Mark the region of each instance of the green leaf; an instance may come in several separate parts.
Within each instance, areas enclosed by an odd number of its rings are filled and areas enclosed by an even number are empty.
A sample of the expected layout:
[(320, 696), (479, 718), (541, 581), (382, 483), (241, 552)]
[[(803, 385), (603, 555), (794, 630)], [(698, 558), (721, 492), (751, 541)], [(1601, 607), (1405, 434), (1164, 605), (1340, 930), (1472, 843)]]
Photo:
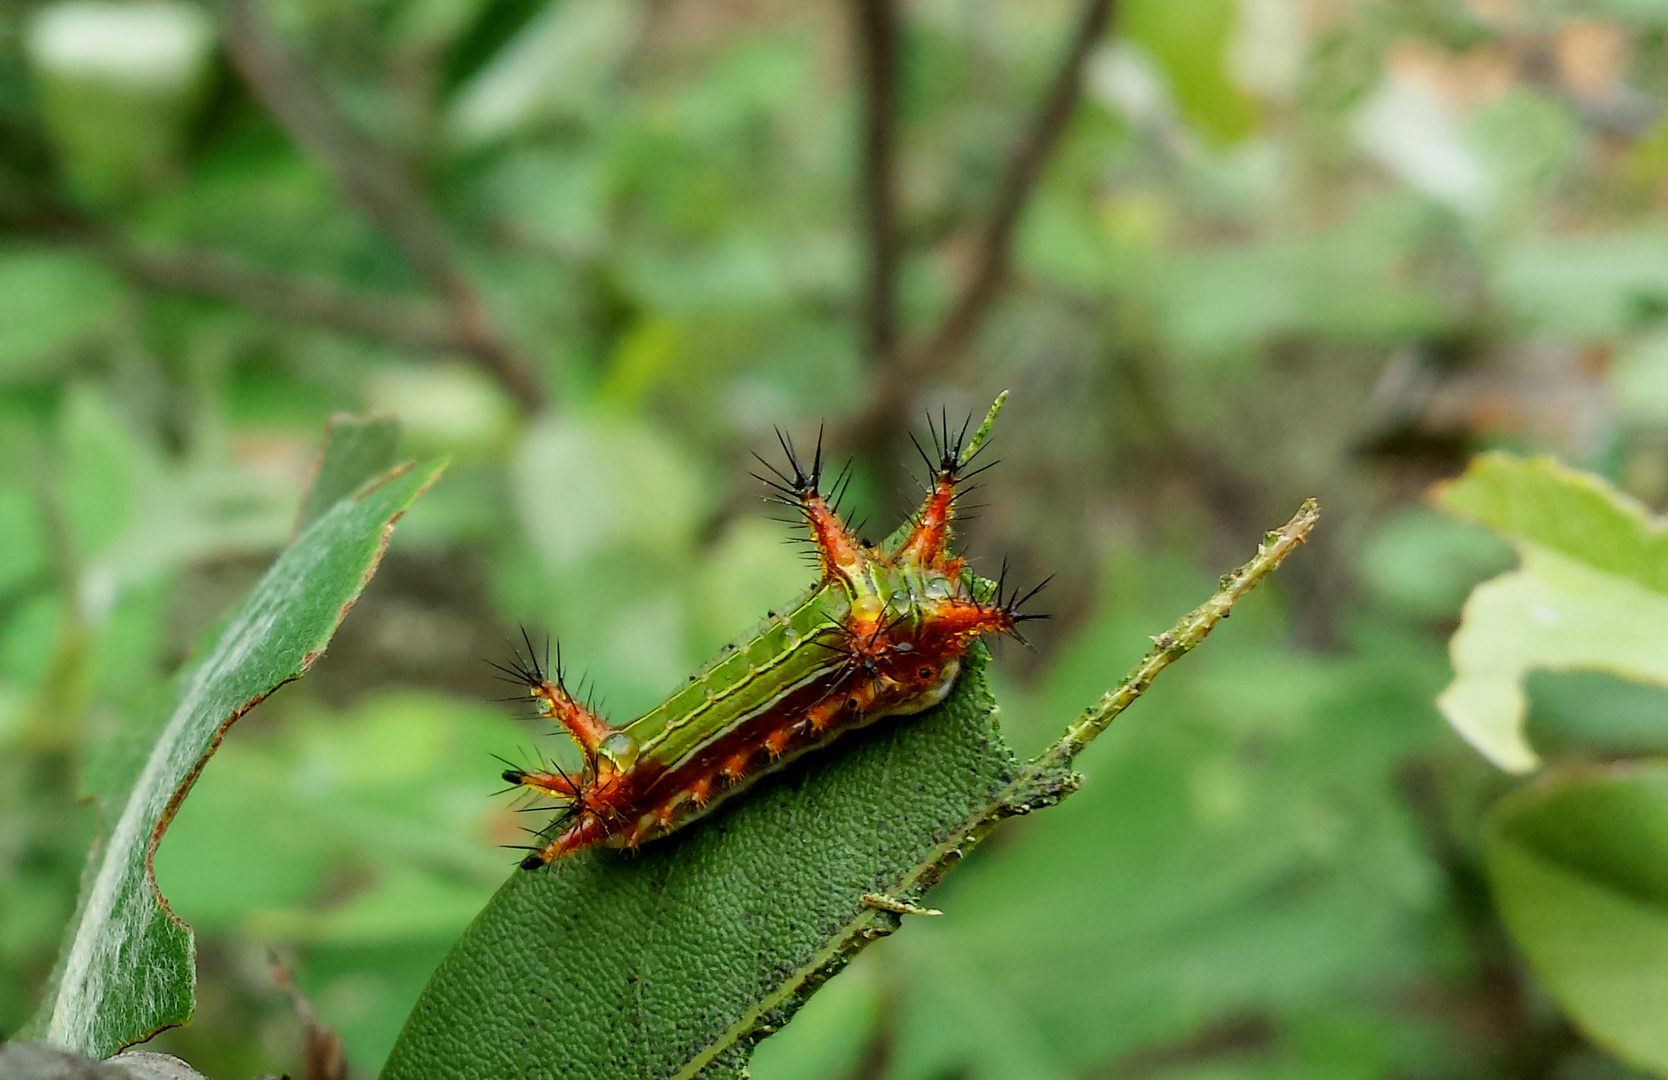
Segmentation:
[(1626, 578), (1653, 592), (1668, 595), (1668, 526), (1651, 518), (1643, 506), (1594, 475), (1567, 467), (1548, 457), (1527, 459), (1500, 452), (1480, 455), (1461, 478), (1437, 489), (1437, 502), (1445, 508), (1501, 533), (1516, 544), (1548, 549), (1609, 575)]
[(67, 348), (93, 332), (114, 314), (122, 287), (114, 275), (91, 256), (67, 250), (25, 249), (0, 253), (0, 383), (39, 377), (49, 372), (54, 362)]
[(152, 875), (151, 856), (177, 807), (229, 725), (281, 685), (302, 675), (320, 654), (375, 569), (397, 519), (438, 475), (443, 463), (391, 470), (321, 516), (283, 553), (196, 661), (179, 674), (164, 707), (138, 719), (100, 763), (89, 763), (89, 781), (101, 810), (102, 831), (84, 872), (82, 896), (44, 1002), (27, 1032), (64, 1048), (101, 1058), (188, 1019), (193, 1006), (194, 948), (191, 930), (168, 910)]
[(1181, 252), (1166, 260), (1157, 274), (1141, 287), (1154, 296), (1160, 328), (1168, 342), (1185, 355), (1231, 354), (1253, 342), (1303, 334), (1357, 341), (1401, 341), (1412, 335), (1437, 331), (1454, 320), (1450, 300), (1419, 283), (1402, 280), (1392, 269), (1418, 238), (1418, 231), (1403, 223), (1364, 216), (1362, 220), (1312, 236), (1278, 239), (1253, 245)]
[(347, 497), (370, 477), (383, 473), (394, 465), (400, 427), (398, 419), (391, 415), (376, 415), (357, 417), (347, 414), (335, 414), (330, 419), (311, 483), (304, 498), (297, 522), (298, 532), (311, 524), (341, 499)]
[(1437, 702), (1451, 723), (1475, 747), (1502, 768), (1522, 773), (1540, 763), (1524, 735), (1526, 675), (1532, 670), (1601, 670), (1640, 681), (1668, 685), (1668, 533), (1639, 505), (1594, 476), (1572, 470), (1546, 458), (1526, 459), (1500, 454), (1481, 455), (1461, 478), (1437, 490), (1437, 501), (1447, 509), (1496, 530), (1515, 544), (1522, 561), (1520, 568), (1481, 584), (1472, 592), (1450, 647), (1456, 677)]
[(385, 1080), (442, 1076), (464, 1079), (519, 1075), (531, 1067), (546, 1077), (693, 1077), (704, 1068), (736, 1068), (752, 1042), (783, 1024), (808, 995), (871, 939), (896, 929), (900, 917), (865, 905), (863, 894), (911, 895), (953, 863), (1004, 796), (1019, 767), (998, 731), (980, 655), (945, 704), (909, 721), (848, 738), (840, 753), (809, 761), (706, 822), (631, 854), (593, 850), (538, 872), (516, 872), (466, 932), (426, 988), (382, 1074)]
[(107, 397), (88, 384), (72, 385), (65, 394), (58, 421), (59, 486), (57, 493), (68, 538), (83, 557), (96, 557), (108, 552), (134, 518), (140, 493), (159, 469), (153, 450), (136, 437)]
[[(324, 1018), (342, 1036), (355, 1076), (374, 1076), (426, 982), (445, 953), (502, 882), (508, 868), (501, 844), (527, 822), (506, 799), (489, 799), (492, 757), (520, 754), (528, 733), (498, 706), (407, 689), (371, 692), (344, 710), (325, 707), (316, 694), (285, 704), (282, 722), (224, 743), (172, 822), (155, 855), (156, 878), (173, 911), (192, 925), (200, 941), (287, 944), (301, 951), (298, 976)], [(400, 522), (401, 545), (410, 545), (409, 516)], [(221, 1076), (241, 1075), (206, 1059)]]
[(1527, 730), (1533, 743), (1552, 753), (1575, 751), (1598, 758), (1647, 757), (1668, 754), (1668, 688), (1623, 679), (1601, 671), (1541, 672), (1532, 672), (1526, 684), (1530, 703)]
[(1668, 764), (1657, 762), (1637, 766), (1561, 773), (1501, 800), (1491, 813), (1486, 843), (1487, 869), (1504, 922), (1555, 1000), (1597, 1044), (1640, 1068), (1668, 1075)]
[(638, 3), (584, 0), (548, 8), (531, 20), (487, 65), (456, 93), (448, 120), (449, 131), (459, 143), (471, 146), (498, 140), (535, 121), (588, 108), (632, 41), (642, 16)]

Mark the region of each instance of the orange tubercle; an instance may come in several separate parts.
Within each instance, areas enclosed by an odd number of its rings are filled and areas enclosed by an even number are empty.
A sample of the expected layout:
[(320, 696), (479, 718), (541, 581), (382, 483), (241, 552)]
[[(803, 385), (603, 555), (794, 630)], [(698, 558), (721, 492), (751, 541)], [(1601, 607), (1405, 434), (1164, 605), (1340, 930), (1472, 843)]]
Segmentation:
[(891, 559), (891, 563), (913, 563), (919, 565), (930, 565), (942, 558), (948, 538), (950, 522), (956, 490), (956, 480), (948, 472), (940, 472), (917, 518), (915, 526), (907, 539)]
[(863, 573), (866, 558), (860, 545), (820, 494), (812, 493), (802, 497), (802, 507), (810, 526), (819, 555), (825, 580), (837, 575), (849, 581), (857, 581)]
[(607, 736), (617, 729), (574, 700), (560, 684), (543, 679), (531, 689), (532, 696), (539, 700), (545, 715), (559, 723), (568, 731), (587, 756), (593, 754)]

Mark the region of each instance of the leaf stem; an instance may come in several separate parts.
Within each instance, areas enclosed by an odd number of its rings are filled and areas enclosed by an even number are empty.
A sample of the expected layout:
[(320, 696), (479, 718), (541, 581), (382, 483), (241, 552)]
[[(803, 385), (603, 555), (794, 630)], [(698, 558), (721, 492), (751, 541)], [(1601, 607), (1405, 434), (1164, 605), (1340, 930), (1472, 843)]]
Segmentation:
[(1183, 617), (1172, 629), (1153, 638), (1154, 646), (1129, 674), (1067, 729), (1063, 737), (1032, 763), (1034, 769), (1066, 765), (1145, 692), (1160, 672), (1201, 643), (1222, 619), (1227, 618), (1235, 604), (1278, 567), (1295, 548), (1305, 542), (1320, 516), (1318, 502), (1310, 497), (1282, 528), (1265, 534), (1252, 559), (1221, 578), (1219, 590), (1204, 603)]

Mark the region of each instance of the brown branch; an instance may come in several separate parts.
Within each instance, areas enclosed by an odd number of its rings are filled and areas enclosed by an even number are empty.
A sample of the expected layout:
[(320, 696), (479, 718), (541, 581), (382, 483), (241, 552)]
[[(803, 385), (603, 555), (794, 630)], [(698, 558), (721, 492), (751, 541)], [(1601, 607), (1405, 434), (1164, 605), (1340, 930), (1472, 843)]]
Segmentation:
[(322, 80), (287, 48), (257, 0), (219, 0), (216, 4), (230, 56), (257, 96), (302, 148), (321, 161), (333, 174), (344, 195), (387, 236), (428, 288), (444, 302), (457, 346), (498, 379), (525, 410), (533, 413), (548, 404), (547, 393), (523, 355), (487, 324), (480, 299), (459, 266), (443, 223), (420, 191), (403, 159), (361, 130), (336, 106)]
[(938, 328), (913, 357), (909, 370), (915, 381), (931, 375), (953, 360), (982, 324), (1000, 287), (1005, 283), (1010, 269), (1013, 238), (1020, 218), (1047, 161), (1059, 141), (1080, 98), (1084, 68), (1093, 49), (1112, 20), (1114, 0), (1087, 0), (1071, 41), (1055, 73), (1050, 89), (1007, 165), (992, 212), (980, 234), (972, 269)]
[[(103, 224), (43, 191), (19, 184), (16, 188), (27, 197), (20, 212), (0, 212), (0, 228), (46, 241), (74, 246), (92, 253), (138, 288), (229, 302), (252, 313), (290, 324), (308, 325), (417, 352), (468, 352), (472, 344), (458, 335), (451, 313), (428, 299), (405, 295), (353, 293), (323, 279), (299, 278), (251, 266), (233, 256), (207, 249), (150, 250), (128, 243)], [(0, 175), (0, 185), (13, 178)]]
[(292, 1007), (303, 1028), (304, 1048), (302, 1080), (349, 1080), (350, 1075), (341, 1038), (337, 1031), (320, 1022), (309, 1001), (297, 985), (289, 969), (273, 951), (268, 952), (269, 973), (277, 987), (290, 998)]
[(896, 153), (898, 58), (898, 18), (895, 0), (854, 0), (855, 54), (861, 70), (863, 94), (862, 199), (867, 235), (869, 271), (865, 318), (867, 343), (874, 364), (885, 369), (895, 362), (898, 342), (897, 307), (897, 271), (899, 252), (896, 224)]
[(218, 253), (202, 251), (147, 252), (110, 242), (95, 245), (102, 256), (121, 274), (140, 287), (230, 302), (255, 313), (290, 323), (310, 325), (419, 351), (467, 351), (468, 343), (457, 336), (450, 315), (432, 302), (401, 297), (378, 297), (344, 292), (330, 284), (251, 268)]
[[(894, 344), (889, 352), (874, 351), (877, 379), (865, 410), (841, 426), (839, 441), (872, 448), (872, 461), (885, 473), (889, 463), (909, 459), (906, 437), (914, 390), (926, 380), (944, 371), (957, 359), (990, 312), (994, 298), (1009, 276), (1013, 238), (1025, 207), (1080, 98), (1084, 69), (1092, 52), (1114, 17), (1115, 0), (1087, 0), (1044, 98), (1009, 159), (988, 218), (980, 230), (972, 266), (938, 327), (918, 346)], [(871, 251), (878, 249), (871, 210)], [(883, 491), (904, 485), (883, 481)], [(876, 308), (871, 298), (871, 339)], [(869, 163), (869, 185), (874, 185), (873, 165)], [(872, 275), (871, 289), (878, 288), (878, 275)]]

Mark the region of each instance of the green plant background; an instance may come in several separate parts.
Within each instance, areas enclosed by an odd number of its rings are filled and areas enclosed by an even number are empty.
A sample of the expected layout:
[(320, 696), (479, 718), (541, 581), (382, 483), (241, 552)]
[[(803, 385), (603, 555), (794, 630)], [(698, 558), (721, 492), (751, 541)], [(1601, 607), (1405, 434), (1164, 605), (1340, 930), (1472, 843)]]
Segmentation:
[[(1612, 782), (1641, 839), (1561, 875), (1558, 822), (1599, 780), (1548, 791), (1493, 768), (1445, 724), (1435, 700), (1454, 675), (1445, 650), (1471, 587), (1515, 565), (1508, 542), (1425, 503), (1424, 491), (1489, 447), (1552, 452), (1657, 508), (1668, 498), (1667, 22), (1649, 5), (1300, 4), (1294, 0), (1131, 0), (1087, 68), (1085, 95), (1019, 224), (1014, 276), (966, 354), (907, 394), (959, 418), (1012, 388), (963, 545), (987, 574), (1009, 556), (1024, 581), (1056, 573), (1031, 650), (1000, 645), (990, 671), (1005, 736), (1023, 756), (1041, 749), (1307, 494), (1328, 510), (1312, 545), (1081, 758), (1086, 787), (1058, 809), (1006, 824), (930, 897), (943, 919), (916, 919), (863, 954), (753, 1057), (758, 1080), (1627, 1077), (1651, 1061), (1619, 1050), (1614, 1028), (1651, 1023), (1570, 976), (1552, 937), (1527, 950), (1512, 940), (1592, 903), (1631, 903), (1639, 929), (1617, 949), (1656, 956), (1664, 906), (1648, 860), (1662, 782), (1649, 764)], [(201, 778), (156, 853), (162, 889), (198, 934), (199, 1008), (193, 1024), (154, 1040), (218, 1079), (297, 1069), (300, 1027), (266, 969), (276, 948), (365, 1076), (377, 1069), (438, 960), (509, 873), (519, 826), (492, 759), (557, 744), (498, 703), (487, 667), (519, 624), (553, 633), (613, 716), (633, 715), (808, 579), (746, 471), (782, 424), (804, 441), (825, 420), (837, 454), (857, 453), (853, 515), (884, 535), (913, 498), (899, 456), (845, 426), (890, 386), (862, 338), (858, 112), (844, 8), (810, 4), (304, 0), (273, 8), (284, 38), (309, 52), (345, 113), (407, 159), (494, 331), (515, 344), (555, 403), (535, 416), (460, 349), (273, 312), (260, 292), (220, 299), (134, 266), (123, 250), (260, 269), (424, 326), (433, 286), (260, 103), (213, 44), (166, 102), (54, 67), (31, 42), (45, 4), (0, 8), (0, 1032), (14, 1033), (36, 1007), (73, 904), (95, 812), (77, 799), (83, 762), (152, 704), (190, 648), (287, 544), (325, 420), (336, 410), (399, 414), (402, 458), (450, 454), (452, 468), (405, 518), (380, 573), (314, 672), (240, 721)], [(925, 333), (954, 291), (997, 178), (1077, 16), (1065, 3), (929, 0), (905, 7), (900, 152), (901, 324)], [(1529, 673), (1526, 738), (1554, 771), (1668, 749), (1665, 692), (1600, 671)], [(1497, 908), (1490, 878), (1519, 890)]]

